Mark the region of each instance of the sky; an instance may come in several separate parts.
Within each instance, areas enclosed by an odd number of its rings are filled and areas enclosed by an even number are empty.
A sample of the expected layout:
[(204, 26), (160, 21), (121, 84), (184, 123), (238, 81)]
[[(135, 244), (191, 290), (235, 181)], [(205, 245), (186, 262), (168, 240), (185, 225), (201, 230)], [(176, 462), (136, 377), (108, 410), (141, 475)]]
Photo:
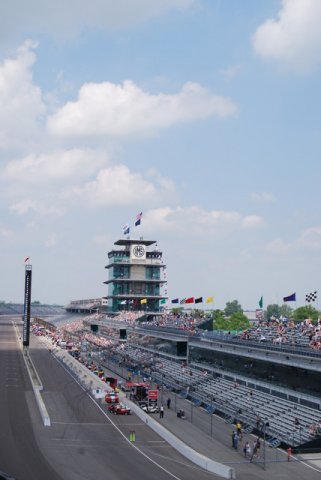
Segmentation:
[[(168, 298), (214, 296), (213, 308), (224, 308), (227, 302), (237, 300), (245, 310), (255, 310), (262, 295), (265, 305), (282, 302), (283, 297), (297, 292), (295, 307), (305, 304), (305, 294), (318, 290), (321, 282), (321, 211), (320, 207), (321, 99), (321, 2), (313, 0), (142, 0), (55, 0), (12, 0), (1, 6), (0, 32), (0, 244), (2, 271), (0, 301), (24, 302), (24, 259), (29, 255), (33, 270), (32, 301), (65, 305), (71, 300), (107, 296), (107, 254), (118, 239), (124, 238), (123, 225), (130, 224), (131, 238), (156, 240), (167, 266)], [(137, 212), (143, 212), (142, 225), (134, 227)]]

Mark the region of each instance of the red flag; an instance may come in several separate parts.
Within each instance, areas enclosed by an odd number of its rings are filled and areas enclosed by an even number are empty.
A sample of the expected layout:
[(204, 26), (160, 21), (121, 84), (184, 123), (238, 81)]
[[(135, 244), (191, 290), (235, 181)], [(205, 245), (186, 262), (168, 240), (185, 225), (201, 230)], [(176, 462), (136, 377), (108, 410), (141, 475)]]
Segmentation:
[(31, 257), (26, 257), (24, 261), (25, 264), (30, 258)]
[(190, 297), (185, 300), (185, 304), (189, 304), (194, 303), (194, 297)]

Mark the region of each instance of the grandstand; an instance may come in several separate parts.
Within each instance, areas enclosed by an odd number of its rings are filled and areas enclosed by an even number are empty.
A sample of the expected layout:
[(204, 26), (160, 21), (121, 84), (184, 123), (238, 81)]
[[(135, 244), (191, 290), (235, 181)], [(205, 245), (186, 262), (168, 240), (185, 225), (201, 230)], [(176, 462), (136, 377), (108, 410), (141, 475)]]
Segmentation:
[[(248, 430), (264, 434), (272, 446), (280, 445), (304, 448), (321, 448), (321, 381), (321, 351), (313, 349), (307, 340), (308, 336), (299, 328), (288, 328), (286, 341), (275, 344), (275, 338), (280, 338), (276, 327), (266, 326), (253, 327), (246, 335), (233, 336), (227, 333), (196, 332), (194, 328), (184, 330), (170, 318), (167, 326), (160, 318), (157, 325), (137, 324), (128, 337), (127, 348), (118, 352), (136, 365), (152, 364), (148, 370), (156, 380), (165, 384), (204, 408), (210, 408), (230, 422), (240, 419)], [(187, 345), (186, 356), (179, 356), (175, 346), (177, 342), (177, 334), (185, 336)], [(172, 349), (159, 349), (160, 342), (164, 343), (165, 338), (167, 343), (172, 343)], [(261, 341), (263, 335), (266, 341)]]
[[(64, 307), (57, 305), (48, 305), (44, 304), (32, 303), (31, 306), (31, 316), (40, 316), (45, 317), (49, 316), (58, 315), (64, 313)], [(15, 303), (5, 303), (0, 305), (0, 315), (23, 315), (24, 311), (24, 305)]]
[[(276, 343), (274, 338), (279, 338), (280, 332), (276, 326), (260, 325), (238, 335), (232, 335), (228, 333), (201, 331), (201, 320), (182, 315), (174, 318), (170, 315), (161, 316), (151, 322), (139, 322), (139, 315), (129, 315), (125, 312), (112, 318), (104, 314), (84, 315), (67, 314), (60, 318), (59, 328), (72, 325), (83, 320), (83, 328), (76, 333), (101, 351), (101, 356), (118, 366), (123, 365), (171, 389), (198, 406), (221, 416), (230, 423), (240, 420), (245, 430), (264, 436), (272, 447), (279, 446), (321, 450), (321, 350), (315, 349), (308, 338), (312, 328), (288, 327), (282, 330), (286, 340)], [(126, 328), (127, 342), (120, 341), (120, 330)], [(92, 325), (98, 328), (93, 332)], [(58, 318), (53, 320), (57, 326)]]

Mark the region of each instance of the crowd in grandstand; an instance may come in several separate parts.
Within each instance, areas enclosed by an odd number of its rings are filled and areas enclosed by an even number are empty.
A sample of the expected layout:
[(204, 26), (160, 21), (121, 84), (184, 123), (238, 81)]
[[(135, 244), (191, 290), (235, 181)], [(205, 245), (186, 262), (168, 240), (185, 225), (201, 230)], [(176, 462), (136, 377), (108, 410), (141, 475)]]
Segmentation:
[(270, 321), (259, 321), (258, 325), (245, 330), (240, 334), (240, 338), (244, 340), (252, 340), (268, 342), (275, 344), (282, 345), (282, 344), (295, 346), (299, 345), (303, 346), (307, 346), (313, 349), (317, 350), (321, 349), (321, 319), (318, 319), (315, 325), (310, 318), (296, 323), (291, 320), (285, 319), (273, 319)]

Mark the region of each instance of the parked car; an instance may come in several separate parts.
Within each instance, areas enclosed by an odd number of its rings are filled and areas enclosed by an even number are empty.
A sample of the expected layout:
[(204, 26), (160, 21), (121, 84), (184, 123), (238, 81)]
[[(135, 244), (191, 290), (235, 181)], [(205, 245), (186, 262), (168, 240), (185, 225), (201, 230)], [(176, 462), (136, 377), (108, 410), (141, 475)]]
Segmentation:
[(109, 412), (119, 415), (130, 415), (131, 413), (131, 409), (127, 406), (124, 404), (120, 403), (112, 404), (108, 407)]
[(117, 393), (113, 392), (106, 394), (105, 399), (106, 403), (110, 403), (111, 404), (115, 403), (119, 403), (119, 395)]

